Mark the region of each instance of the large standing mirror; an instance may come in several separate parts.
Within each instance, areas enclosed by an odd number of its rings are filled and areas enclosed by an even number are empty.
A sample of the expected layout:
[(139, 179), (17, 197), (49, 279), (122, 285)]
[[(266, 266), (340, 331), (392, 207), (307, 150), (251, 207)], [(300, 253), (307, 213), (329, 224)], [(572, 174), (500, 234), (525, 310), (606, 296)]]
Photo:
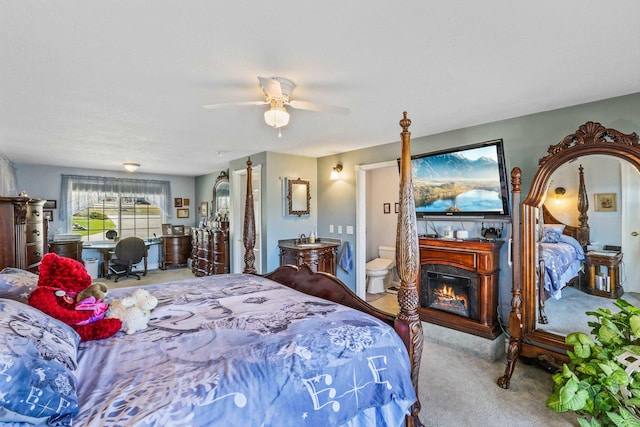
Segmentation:
[(230, 202), (229, 179), (228, 174), (224, 171), (222, 171), (216, 180), (213, 188), (212, 201), (212, 217), (220, 216), (228, 219), (230, 212), (229, 210), (230, 206)]
[[(562, 332), (552, 331), (540, 308), (545, 299), (540, 297), (540, 292), (544, 292), (545, 269), (541, 259), (541, 248), (547, 229), (563, 228), (562, 233), (574, 232), (574, 236), (587, 252), (591, 251), (588, 233), (594, 234), (594, 225), (588, 222), (589, 216), (596, 216), (603, 207), (612, 210), (610, 202), (604, 202), (598, 198), (593, 189), (589, 190), (589, 182), (580, 184), (584, 170), (596, 170), (601, 182), (605, 174), (620, 174), (620, 183), (617, 189), (610, 188), (605, 194), (620, 194), (625, 203), (618, 203), (621, 221), (607, 221), (607, 227), (620, 227), (622, 244), (621, 249), (626, 259), (637, 259), (640, 242), (637, 229), (633, 229), (633, 219), (637, 217), (637, 208), (631, 205), (639, 200), (640, 147), (637, 133), (625, 134), (613, 129), (608, 129), (598, 123), (587, 122), (556, 145), (551, 145), (546, 156), (539, 160), (539, 168), (532, 182), (529, 194), (520, 206), (521, 171), (517, 167), (512, 171), (513, 201), (512, 215), (513, 227), (513, 281), (511, 309), (509, 320), (510, 336), (505, 374), (497, 380), (499, 387), (509, 388), (511, 376), (518, 358), (523, 357), (558, 366), (567, 361), (567, 346)], [(572, 228), (563, 227), (555, 215), (550, 214), (550, 206), (555, 196), (564, 197), (571, 190), (576, 196), (576, 207), (579, 224)], [(577, 188), (568, 189), (559, 183), (568, 168), (576, 171)], [(591, 291), (592, 296), (600, 299), (601, 305), (611, 303), (617, 295), (609, 289)], [(585, 259), (584, 265), (585, 271), (578, 279), (580, 293), (591, 285), (589, 262)], [(603, 155), (607, 161), (616, 164), (616, 168), (603, 167)], [(638, 289), (638, 283), (629, 283), (629, 288)], [(635, 277), (628, 273), (629, 282), (638, 281)], [(607, 230), (604, 234), (613, 235), (615, 230)], [(557, 301), (567, 305), (561, 296)], [(566, 307), (556, 312), (568, 311)], [(605, 227), (604, 221), (597, 227)]]
[(286, 211), (287, 215), (294, 216), (310, 215), (310, 181), (298, 178), (299, 179), (286, 179)]

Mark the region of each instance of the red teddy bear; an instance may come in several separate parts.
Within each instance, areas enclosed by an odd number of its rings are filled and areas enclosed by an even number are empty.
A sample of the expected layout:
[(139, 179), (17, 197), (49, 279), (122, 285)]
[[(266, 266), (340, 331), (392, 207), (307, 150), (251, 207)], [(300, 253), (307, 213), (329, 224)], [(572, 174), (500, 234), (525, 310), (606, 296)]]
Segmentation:
[(92, 282), (91, 276), (87, 272), (83, 264), (71, 258), (61, 257), (54, 253), (48, 253), (43, 257), (39, 270), (38, 287), (31, 292), (28, 301), (30, 305), (57, 319), (72, 326), (80, 336), (81, 341), (85, 341), (106, 338), (115, 334), (121, 329), (122, 324), (119, 319), (103, 317), (106, 310), (106, 304), (98, 304), (95, 309), (88, 310), (84, 307), (76, 308), (76, 295), (90, 286)]

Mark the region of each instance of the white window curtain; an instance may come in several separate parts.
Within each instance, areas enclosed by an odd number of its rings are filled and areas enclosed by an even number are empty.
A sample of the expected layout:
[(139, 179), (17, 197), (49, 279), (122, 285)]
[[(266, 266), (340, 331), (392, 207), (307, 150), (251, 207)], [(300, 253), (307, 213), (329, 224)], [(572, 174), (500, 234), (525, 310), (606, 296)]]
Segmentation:
[[(172, 206), (171, 187), (169, 181), (90, 176), (68, 175), (62, 175), (60, 202), (60, 219), (66, 221), (69, 215), (90, 206), (106, 195), (117, 195), (142, 197), (162, 210), (167, 218), (172, 218)], [(73, 201), (71, 195), (73, 191), (81, 191), (86, 195), (82, 199)]]
[(0, 196), (9, 197), (17, 196), (18, 192), (17, 188), (17, 184), (16, 169), (13, 163), (9, 159), (4, 156), (0, 154)]

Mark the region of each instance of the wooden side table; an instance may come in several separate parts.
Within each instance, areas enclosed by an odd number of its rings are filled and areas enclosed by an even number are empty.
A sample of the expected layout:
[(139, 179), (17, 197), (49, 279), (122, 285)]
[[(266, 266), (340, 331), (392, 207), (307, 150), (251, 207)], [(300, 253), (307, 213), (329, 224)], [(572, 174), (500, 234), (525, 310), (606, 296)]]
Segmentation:
[[(591, 251), (586, 254), (586, 261), (588, 269), (588, 286), (585, 292), (599, 296), (616, 299), (623, 295), (624, 291), (620, 283), (620, 277), (619, 266), (624, 255), (620, 252)], [(600, 289), (598, 289), (596, 276), (603, 277), (603, 282)], [(602, 274), (603, 266), (608, 270), (606, 275)]]

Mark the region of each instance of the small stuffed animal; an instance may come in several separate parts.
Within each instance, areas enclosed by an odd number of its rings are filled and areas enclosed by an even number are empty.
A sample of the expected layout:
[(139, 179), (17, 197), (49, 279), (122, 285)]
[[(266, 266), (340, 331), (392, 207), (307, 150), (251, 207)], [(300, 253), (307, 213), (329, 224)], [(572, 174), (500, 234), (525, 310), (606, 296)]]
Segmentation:
[(79, 303), (85, 299), (90, 297), (94, 297), (96, 301), (97, 300), (104, 301), (108, 291), (108, 287), (105, 283), (99, 282), (93, 282), (89, 287), (82, 291), (77, 294), (76, 298), (76, 302)]
[(150, 315), (151, 310), (157, 306), (158, 302), (157, 298), (152, 295), (145, 289), (137, 289), (133, 294), (120, 300), (116, 300), (112, 302), (105, 316), (105, 317), (119, 319), (122, 321), (122, 330), (129, 335), (146, 328)]
[(28, 304), (73, 327), (80, 336), (81, 341), (93, 340), (105, 338), (113, 335), (119, 331), (122, 325), (119, 319), (107, 319), (103, 318), (109, 305), (101, 301), (96, 301), (80, 306), (76, 301), (76, 295), (90, 286), (92, 281), (83, 264), (73, 259), (60, 256), (54, 253), (47, 253), (43, 258), (39, 267), (38, 286), (29, 294)]

